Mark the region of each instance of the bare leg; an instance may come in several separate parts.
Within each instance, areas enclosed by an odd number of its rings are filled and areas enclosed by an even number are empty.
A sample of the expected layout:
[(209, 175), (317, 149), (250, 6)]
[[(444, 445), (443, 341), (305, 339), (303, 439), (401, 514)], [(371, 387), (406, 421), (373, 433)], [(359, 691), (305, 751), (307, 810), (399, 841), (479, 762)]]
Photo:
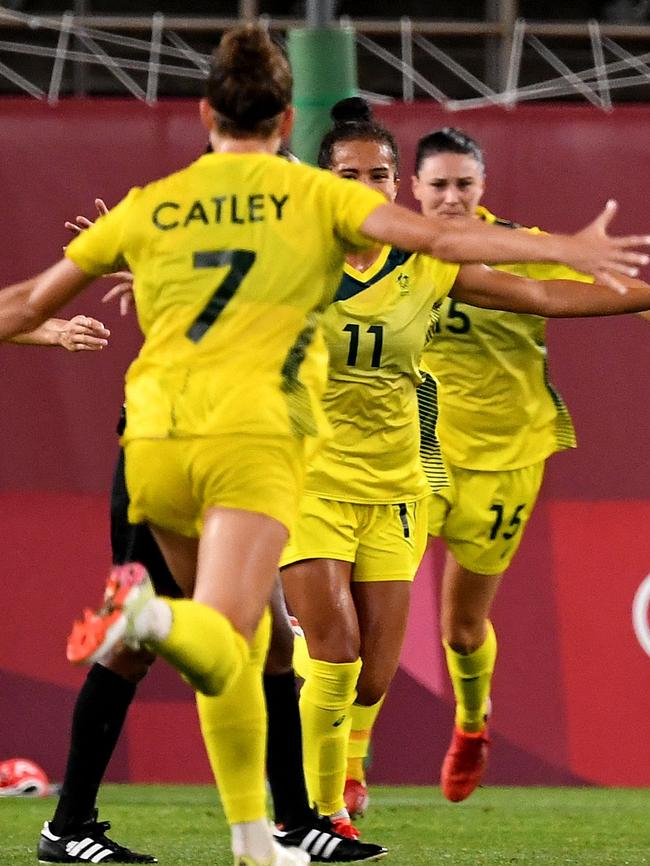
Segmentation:
[(350, 711), (355, 697), (360, 665), (360, 641), (358, 620), (350, 585), (352, 564), (338, 560), (305, 560), (283, 569), (282, 575), (288, 602), (300, 621), (307, 642), (310, 658), (309, 675), (301, 692), (300, 703), (304, 743), (304, 765), (310, 798), (315, 801), (322, 815), (345, 815), (343, 797), (345, 778), (347, 744), (351, 722)]
[(185, 598), (191, 598), (194, 592), (199, 540), (195, 538), (186, 537), (150, 523), (150, 528), (155, 540), (163, 555), (168, 567)]
[(458, 563), (452, 553), (448, 552), (443, 575), (441, 599), (441, 630), (443, 639), (457, 652), (465, 655), (474, 652), (485, 641), (487, 632), (487, 621), (503, 575), (482, 575), (465, 568)]
[(227, 819), (232, 828), (232, 841), (234, 854), (250, 854), (255, 858), (270, 859), (272, 842), (266, 819), (264, 775), (266, 718), (261, 675), (268, 645), (268, 635), (262, 617), (270, 598), (287, 532), (282, 524), (264, 515), (234, 509), (212, 508), (205, 513), (203, 532), (199, 543), (156, 526), (154, 532), (177, 581), (184, 591), (191, 586), (195, 570), (193, 602), (172, 602), (173, 626), (169, 638), (162, 642), (161, 651), (170, 660), (198, 661), (195, 667), (178, 665), (186, 674), (205, 671), (205, 680), (218, 685), (203, 689), (198, 699), (201, 727), (212, 767), (218, 783)]
[(358, 683), (358, 695), (352, 710), (352, 723), (348, 748), (344, 797), (350, 817), (362, 816), (368, 808), (369, 798), (365, 778), (365, 763), (368, 753), (372, 731), (387, 691), (397, 669), (407, 622), (411, 590), (411, 581), (371, 581), (353, 583), (352, 590), (358, 614), (361, 638), (361, 656), (363, 664)]
[(408, 581), (374, 581), (353, 583), (352, 590), (358, 617), (361, 639), (361, 656), (363, 664), (358, 683), (357, 703), (366, 706), (376, 704), (386, 692), (396, 672), (407, 623), (412, 583)]
[(294, 636), (286, 605), (280, 577), (277, 576), (271, 596), (271, 637), (268, 656), (266, 662), (265, 673), (269, 675), (279, 675), (293, 673), (293, 650)]
[(297, 562), (282, 569), (282, 581), (290, 608), (297, 617), (304, 632), (311, 658), (336, 663), (353, 662), (359, 657), (360, 641), (358, 619), (351, 588), (352, 563), (337, 560), (314, 559)]
[(163, 552), (175, 579), (185, 594), (223, 614), (240, 634), (250, 641), (269, 601), (277, 571), (277, 564), (287, 538), (287, 530), (281, 523), (265, 515), (241, 510), (216, 507), (209, 509), (205, 515), (203, 531), (200, 542), (154, 525), (152, 531)]

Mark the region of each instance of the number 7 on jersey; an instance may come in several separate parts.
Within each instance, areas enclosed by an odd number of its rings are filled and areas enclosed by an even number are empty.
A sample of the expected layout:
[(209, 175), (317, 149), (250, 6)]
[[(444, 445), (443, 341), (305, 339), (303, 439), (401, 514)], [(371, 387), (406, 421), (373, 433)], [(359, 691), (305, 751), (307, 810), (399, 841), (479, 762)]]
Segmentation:
[(246, 250), (222, 250), (216, 251), (194, 252), (193, 257), (193, 267), (199, 269), (222, 267), (228, 265), (230, 269), (214, 291), (207, 304), (194, 321), (186, 333), (187, 337), (195, 343), (199, 342), (223, 311), (227, 304), (233, 297), (238, 288), (256, 260), (256, 253)]

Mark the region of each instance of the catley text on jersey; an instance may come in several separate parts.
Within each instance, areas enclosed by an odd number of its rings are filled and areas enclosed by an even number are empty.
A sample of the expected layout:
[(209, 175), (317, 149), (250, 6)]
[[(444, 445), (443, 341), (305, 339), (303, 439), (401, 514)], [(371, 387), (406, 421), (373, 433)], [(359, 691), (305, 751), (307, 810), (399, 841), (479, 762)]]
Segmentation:
[(215, 196), (208, 199), (197, 199), (187, 205), (172, 201), (165, 201), (155, 207), (152, 214), (152, 222), (159, 229), (165, 231), (178, 228), (183, 228), (200, 223), (207, 225), (224, 223), (243, 224), (273, 220), (282, 221), (283, 211), (290, 195), (277, 196), (273, 194), (259, 194), (240, 195), (236, 194)]

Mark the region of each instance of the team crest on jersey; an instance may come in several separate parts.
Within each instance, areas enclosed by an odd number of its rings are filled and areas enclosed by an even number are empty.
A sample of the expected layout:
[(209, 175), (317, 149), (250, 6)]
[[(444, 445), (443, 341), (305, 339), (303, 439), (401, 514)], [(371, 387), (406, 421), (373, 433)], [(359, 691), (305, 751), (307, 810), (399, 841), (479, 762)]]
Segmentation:
[(400, 295), (407, 295), (410, 287), (409, 282), (410, 284), (409, 276), (404, 273), (400, 273), (397, 278), (397, 281), (400, 287)]

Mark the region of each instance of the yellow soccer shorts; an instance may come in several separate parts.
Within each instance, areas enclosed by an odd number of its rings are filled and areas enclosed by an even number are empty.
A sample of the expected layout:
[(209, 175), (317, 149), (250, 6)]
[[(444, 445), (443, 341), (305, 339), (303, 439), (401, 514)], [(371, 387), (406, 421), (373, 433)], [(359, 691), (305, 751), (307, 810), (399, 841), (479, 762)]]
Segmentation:
[(479, 574), (498, 575), (508, 568), (520, 544), (526, 525), (534, 507), (543, 478), (545, 460), (526, 467), (504, 471), (478, 471), (447, 465), (450, 485), (434, 493), (429, 499), (428, 522), (428, 535), (443, 538), (448, 548), (462, 567)]
[(204, 514), (209, 507), (224, 507), (260, 513), (275, 519), (291, 530), (297, 513), (304, 480), (305, 448), (303, 442), (289, 437), (261, 437), (223, 434), (209, 437), (192, 437), (172, 439), (133, 439), (125, 443), (125, 467), (127, 487), (130, 496), (129, 519), (132, 523), (148, 522), (189, 537), (197, 537), (201, 534)]
[(299, 514), (280, 562), (282, 567), (305, 559), (335, 559), (353, 563), (352, 580), (359, 582), (386, 581), (412, 581), (424, 552), (427, 539), (427, 500), (393, 504), (359, 504), (326, 499), (310, 494), (304, 494), (301, 500)]

